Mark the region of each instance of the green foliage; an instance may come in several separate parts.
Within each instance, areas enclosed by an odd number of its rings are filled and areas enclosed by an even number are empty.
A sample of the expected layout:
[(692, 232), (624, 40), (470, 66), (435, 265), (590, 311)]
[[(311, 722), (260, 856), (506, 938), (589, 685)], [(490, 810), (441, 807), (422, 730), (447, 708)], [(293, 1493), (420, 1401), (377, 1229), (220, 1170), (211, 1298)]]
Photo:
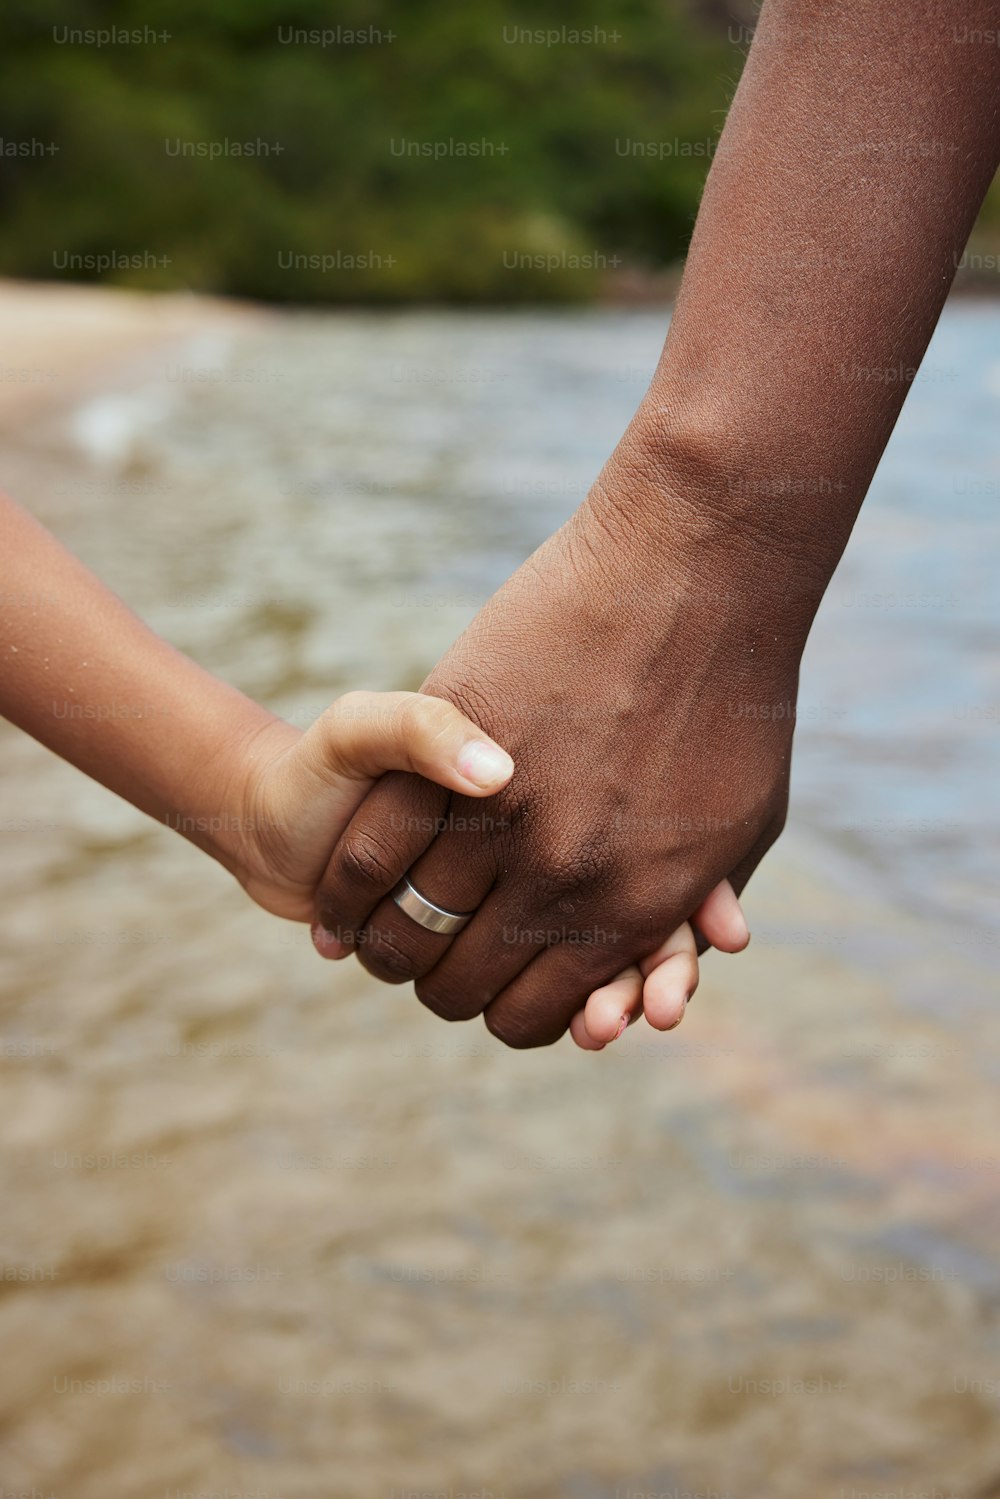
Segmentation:
[[(599, 291), (612, 264), (658, 268), (683, 256), (719, 126), (742, 65), (742, 52), (718, 20), (710, 27), (685, 0), (578, 0), (570, 20), (557, 0), (538, 0), (512, 15), (508, 0), (395, 0), (177, 0), (159, 6), (135, 0), (9, 0), (0, 27), (0, 177), (5, 205), (0, 225), (0, 265), (10, 275), (112, 280), (143, 287), (179, 286), (276, 300), (350, 302), (554, 300), (587, 298)], [(596, 41), (550, 45), (514, 39), (518, 32), (568, 28), (596, 32)], [(112, 27), (142, 35), (139, 42), (80, 42), (73, 35)], [(297, 33), (337, 30), (339, 39), (324, 45), (297, 39)], [(635, 143), (654, 143), (664, 159), (635, 151)]]

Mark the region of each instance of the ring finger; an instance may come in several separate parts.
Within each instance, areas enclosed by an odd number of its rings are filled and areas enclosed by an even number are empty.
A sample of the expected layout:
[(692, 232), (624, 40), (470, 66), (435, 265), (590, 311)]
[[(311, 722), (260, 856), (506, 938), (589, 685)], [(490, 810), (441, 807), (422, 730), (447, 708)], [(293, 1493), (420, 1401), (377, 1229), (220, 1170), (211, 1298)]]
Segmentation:
[[(386, 983), (404, 983), (424, 977), (445, 955), (460, 932), (442, 932), (429, 929), (420, 921), (419, 900), (411, 902), (411, 911), (402, 910), (391, 892), (378, 903), (358, 937), (358, 957), (367, 971)], [(475, 915), (489, 894), (494, 877), (480, 842), (468, 831), (458, 833), (448, 830), (441, 832), (406, 873), (406, 881), (423, 901), (454, 915)]]

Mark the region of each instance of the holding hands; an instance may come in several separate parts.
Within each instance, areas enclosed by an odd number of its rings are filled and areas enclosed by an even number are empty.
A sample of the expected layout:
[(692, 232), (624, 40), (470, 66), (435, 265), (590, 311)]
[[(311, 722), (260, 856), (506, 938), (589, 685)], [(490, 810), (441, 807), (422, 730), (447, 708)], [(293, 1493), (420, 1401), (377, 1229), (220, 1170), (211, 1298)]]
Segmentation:
[[(601, 1017), (622, 995), (620, 974), (648, 960), (693, 914), (708, 942), (733, 951), (746, 944), (746, 927), (715, 892), (724, 880), (738, 891), (781, 828), (787, 795), (791, 718), (736, 716), (734, 704), (794, 699), (798, 660), (791, 632), (761, 629), (750, 592), (719, 607), (711, 580), (723, 542), (695, 531), (678, 510), (669, 547), (650, 545), (638, 518), (613, 512), (609, 489), (603, 488), (501, 588), (426, 681), (425, 691), (450, 700), (512, 753), (518, 769), (511, 782), (479, 808), (413, 776), (387, 775), (372, 791), (343, 834), (320, 884), (317, 914), (327, 942), (354, 948), (367, 970), (387, 982), (415, 981), (418, 998), (444, 1018), (458, 1020), (484, 1014), (487, 1027), (510, 1046), (546, 1045), (562, 1036), (579, 1010)], [(681, 1012), (693, 954), (677, 935), (665, 971), (647, 979), (649, 1014), (665, 1022)], [(398, 906), (394, 893), (404, 875), (424, 900), (449, 913), (474, 913), (458, 931), (430, 930)], [(613, 1037), (625, 1006), (610, 1025), (595, 1020), (594, 1040)], [(628, 486), (633, 511), (641, 499), (637, 484)]]
[[(344, 957), (357, 944), (346, 927), (339, 935), (313, 914), (325, 908), (321, 884), (353, 819), (373, 789), (434, 798), (434, 806), (495, 807), (520, 779), (509, 753), (457, 706), (439, 695), (352, 692), (338, 700), (304, 733), (224, 684), (157, 637), (41, 526), (11, 501), (0, 498), (3, 588), (13, 597), (29, 596), (33, 578), (48, 577), (52, 600), (44, 612), (4, 611), (0, 712), (71, 762), (211, 854), (230, 871), (256, 903), (281, 918), (312, 924), (315, 945), (324, 958)], [(579, 1045), (592, 1049), (608, 1042), (645, 1009), (652, 1024), (664, 1029), (676, 1024), (698, 979), (692, 928), (677, 922), (668, 942), (655, 930), (642, 954), (609, 951), (610, 965), (564, 1015)], [(704, 937), (718, 946), (736, 951), (748, 938), (732, 891), (723, 886), (706, 901), (699, 915)], [(413, 823), (405, 822), (388, 854), (399, 876), (408, 872)], [(370, 887), (362, 883), (351, 896), (368, 916)], [(449, 940), (410, 923), (419, 937), (447, 945)], [(401, 925), (411, 920), (390, 900), (391, 914)], [(474, 994), (493, 976), (473, 975)], [(493, 828), (492, 815), (465, 826)], [(431, 823), (416, 824), (424, 841)]]
[[(468, 810), (463, 827), (492, 830), (498, 818), (475, 812), (524, 795), (511, 756), (470, 716), (440, 695), (355, 692), (340, 698), (304, 733), (218, 680), (156, 636), (43, 528), (11, 501), (0, 498), (3, 590), (28, 597), (34, 578), (48, 577), (52, 599), (44, 612), (5, 611), (3, 642), (6, 670), (0, 676), (0, 712), (71, 762), (205, 850), (229, 870), (258, 905), (281, 918), (312, 924), (315, 946), (325, 958), (343, 957), (356, 946), (368, 966), (374, 966), (365, 944), (370, 936), (377, 965), (393, 937), (374, 927), (356, 939), (353, 927), (336, 932), (325, 919), (327, 870), (339, 867), (351, 821), (378, 794), (403, 795), (435, 812), (436, 821), (404, 819), (397, 829), (388, 823), (387, 866), (396, 871), (389, 892), (412, 865), (414, 832), (423, 843), (436, 827), (457, 828), (457, 816), (440, 817), (450, 801)], [(678, 1022), (698, 977), (692, 929), (678, 922), (652, 929), (642, 950), (608, 947), (594, 982), (554, 997), (578, 1044), (593, 1050), (612, 1039), (645, 1008), (651, 1023), (665, 1030)], [(748, 939), (732, 890), (722, 886), (704, 904), (698, 916), (705, 939), (731, 951)], [(419, 927), (389, 898), (392, 931), (409, 923), (419, 938), (447, 947), (451, 939)], [(491, 973), (475, 973), (469, 978), (471, 998), (458, 1008), (477, 1014), (483, 985), (496, 982)], [(362, 879), (346, 889), (365, 919), (371, 910), (371, 884)], [(465, 832), (461, 836), (489, 851), (492, 837)], [(550, 816), (559, 812), (559, 781), (553, 777)], [(573, 766), (559, 768), (565, 788), (574, 786)], [(555, 1039), (548, 1011), (543, 1020), (546, 1038)], [(569, 788), (560, 800), (573, 804)]]
[[(341, 698), (302, 736), (280, 723), (254, 743), (234, 820), (246, 833), (232, 870), (252, 898), (270, 912), (294, 920), (310, 920), (317, 886), (333, 847), (378, 777), (389, 771), (406, 772), (457, 794), (483, 800), (508, 785), (515, 769), (510, 757), (446, 700), (420, 694), (354, 692)], [(611, 982), (592, 992), (569, 1027), (574, 1040), (582, 1049), (599, 1050), (643, 1014), (657, 1030), (676, 1027), (698, 982), (698, 962), (692, 926), (685, 921), (653, 954), (615, 974)], [(702, 906), (696, 917), (705, 939), (722, 950), (739, 951), (750, 939), (732, 888), (724, 881)], [(346, 956), (352, 948), (316, 923), (312, 937), (320, 955), (334, 960)]]

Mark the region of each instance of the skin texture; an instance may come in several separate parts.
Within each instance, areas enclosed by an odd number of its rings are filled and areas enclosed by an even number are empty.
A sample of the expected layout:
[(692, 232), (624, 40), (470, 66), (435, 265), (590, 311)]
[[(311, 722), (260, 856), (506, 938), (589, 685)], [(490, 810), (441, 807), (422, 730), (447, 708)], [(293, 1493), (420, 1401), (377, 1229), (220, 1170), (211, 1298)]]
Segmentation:
[[(656, 948), (725, 876), (740, 891), (785, 820), (799, 663), (809, 629), (934, 327), (968, 234), (1000, 157), (1000, 49), (963, 36), (1000, 27), (997, 3), (767, 0), (709, 178), (673, 323), (654, 380), (634, 420), (578, 513), (503, 586), (429, 676), (424, 689), (451, 700), (513, 753), (519, 771), (501, 795), (481, 804), (473, 827), (467, 804), (409, 776), (388, 776), (371, 793), (333, 854), (317, 901), (317, 918), (386, 982), (416, 980), (419, 999), (449, 1020), (484, 1014), (488, 1029), (512, 1046), (544, 1045), (559, 1038), (589, 992)], [(448, 908), (477, 914), (454, 939), (414, 927), (386, 896), (405, 870), (424, 894)]]

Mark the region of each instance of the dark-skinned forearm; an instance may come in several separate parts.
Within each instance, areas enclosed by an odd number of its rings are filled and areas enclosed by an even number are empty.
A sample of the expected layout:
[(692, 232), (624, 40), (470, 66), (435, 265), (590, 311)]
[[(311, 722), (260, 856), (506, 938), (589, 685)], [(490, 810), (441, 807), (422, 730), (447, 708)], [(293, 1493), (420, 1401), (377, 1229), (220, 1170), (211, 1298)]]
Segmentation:
[(974, 36), (1000, 28), (1000, 5), (979, 0), (768, 0), (709, 176), (669, 337), (649, 393), (594, 495), (608, 514), (654, 534), (665, 521), (670, 538), (685, 529), (712, 557), (712, 577), (746, 568), (758, 557), (777, 589), (799, 588), (806, 597), (806, 626), (841, 553), (937, 320), (962, 250), (1000, 158), (1000, 49)]

